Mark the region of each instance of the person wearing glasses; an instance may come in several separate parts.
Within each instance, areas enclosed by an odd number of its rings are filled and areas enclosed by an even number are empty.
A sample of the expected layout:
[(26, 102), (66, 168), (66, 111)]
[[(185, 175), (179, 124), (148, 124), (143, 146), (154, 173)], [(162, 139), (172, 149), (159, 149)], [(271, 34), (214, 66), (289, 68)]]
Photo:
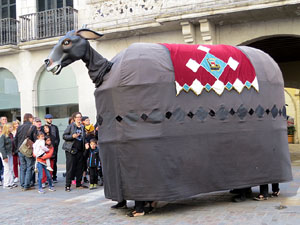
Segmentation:
[(75, 113), (73, 113), (72, 117), (75, 122), (70, 123), (64, 132), (63, 136), (64, 142), (62, 149), (65, 150), (66, 158), (66, 180), (65, 191), (70, 192), (71, 190), (71, 183), (73, 178), (76, 177), (76, 188), (89, 188), (81, 184), (83, 169), (83, 162), (84, 158), (83, 155), (85, 148), (85, 128), (81, 123), (82, 115), (79, 111)]

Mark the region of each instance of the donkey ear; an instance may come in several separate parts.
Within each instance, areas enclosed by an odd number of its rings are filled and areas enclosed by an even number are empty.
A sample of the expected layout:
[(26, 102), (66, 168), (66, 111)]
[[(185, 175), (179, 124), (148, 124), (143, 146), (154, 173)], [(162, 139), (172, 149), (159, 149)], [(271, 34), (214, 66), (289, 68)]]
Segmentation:
[(77, 35), (87, 40), (95, 40), (103, 36), (103, 35), (94, 31), (87, 29), (81, 29), (77, 31), (76, 34)]

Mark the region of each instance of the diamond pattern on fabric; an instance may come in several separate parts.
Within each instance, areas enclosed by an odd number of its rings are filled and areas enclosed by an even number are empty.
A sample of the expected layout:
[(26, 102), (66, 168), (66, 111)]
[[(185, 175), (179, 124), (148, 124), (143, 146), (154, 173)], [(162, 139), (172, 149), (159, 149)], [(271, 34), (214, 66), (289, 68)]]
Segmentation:
[(271, 113), (273, 118), (276, 118), (279, 112), (278, 108), (277, 108), (275, 104), (271, 110)]
[(204, 88), (202, 84), (197, 79), (196, 78), (190, 87), (194, 92), (196, 95), (202, 94), (201, 93)]
[(240, 105), (240, 106), (237, 111), (237, 114), (240, 119), (243, 120), (246, 116), (248, 112), (247, 108), (244, 107), (244, 105)]
[(252, 116), (254, 114), (254, 110), (251, 108), (248, 113)]
[(217, 79), (221, 76), (224, 70), (227, 65), (227, 64), (218, 58), (213, 55), (209, 53), (208, 52), (202, 61), (200, 65), (204, 68), (212, 75)]
[(233, 85), (233, 87), (239, 92), (237, 93), (241, 93), (242, 89), (243, 91), (244, 85), (239, 79), (236, 79), (236, 80)]
[(235, 60), (231, 57), (228, 59), (228, 63), (227, 61), (228, 67), (229, 65), (231, 69), (235, 71), (237, 68), (239, 64), (239, 62)]
[(169, 110), (165, 115), (166, 118), (169, 119), (171, 118), (172, 114)]
[(146, 121), (148, 117), (147, 115), (143, 113), (141, 116), (142, 120)]
[(255, 112), (257, 116), (257, 117), (262, 118), (265, 112), (263, 107), (260, 105), (256, 108)]
[[(219, 96), (223, 93), (225, 88), (230, 91), (234, 88), (240, 94), (245, 86), (249, 89), (252, 87), (259, 91), (258, 87), (258, 83), (253, 65), (245, 54), (239, 49), (235, 47), (226, 45), (196, 45), (174, 44), (168, 44), (164, 43), (163, 45), (169, 50), (174, 69), (176, 85), (176, 92), (178, 96), (183, 89), (185, 92), (192, 91), (199, 96), (204, 88), (209, 92), (212, 88)], [(220, 87), (220, 82), (224, 84)], [(208, 83), (211, 86), (207, 86)]]
[(190, 59), (189, 60), (186, 65), (189, 69), (191, 69), (194, 73), (197, 72), (200, 66), (200, 64), (195, 61), (196, 60)]
[(225, 88), (229, 91), (232, 89), (233, 85), (229, 82), (228, 82), (225, 87), (227, 87)]
[(122, 121), (122, 117), (118, 115), (116, 118), (117, 121), (120, 122)]
[(186, 84), (184, 84), (183, 88), (187, 93), (189, 91), (190, 87)]
[(282, 109), (282, 114), (284, 118), (287, 118), (286, 109), (286, 107), (284, 105)]
[(197, 49), (200, 50), (204, 51), (205, 52), (207, 53), (211, 50), (209, 48), (201, 45), (199, 45)]
[(164, 120), (164, 116), (158, 109), (154, 109), (149, 115), (147, 121), (149, 121), (149, 122), (154, 124), (159, 123), (160, 123)]
[(212, 110), (210, 110), (209, 114), (212, 118), (213, 117), (215, 116), (215, 112)]
[(190, 112), (186, 115), (192, 119), (194, 115), (192, 112)]
[(186, 114), (181, 108), (177, 108), (173, 113), (173, 116), (176, 121), (184, 121)]
[(247, 82), (246, 80), (245, 85), (249, 90), (251, 87), (251, 83), (248, 81)]
[(206, 83), (205, 87), (208, 92), (211, 90), (211, 85), (207, 84)]
[(196, 112), (195, 114), (200, 121), (204, 121), (206, 119), (208, 115), (208, 113), (203, 107), (199, 107), (199, 108)]
[(223, 93), (224, 89), (224, 83), (222, 81), (218, 80), (213, 84), (212, 89), (219, 95), (221, 95)]
[(217, 112), (216, 113), (217, 118), (222, 121), (227, 119), (229, 114), (229, 113), (225, 106), (221, 106)]

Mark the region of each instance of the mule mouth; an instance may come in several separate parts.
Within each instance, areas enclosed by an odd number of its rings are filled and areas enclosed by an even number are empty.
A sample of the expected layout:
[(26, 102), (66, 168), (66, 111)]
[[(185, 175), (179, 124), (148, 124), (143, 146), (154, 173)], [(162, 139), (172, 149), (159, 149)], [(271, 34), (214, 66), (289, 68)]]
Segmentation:
[(61, 72), (62, 66), (61, 65), (57, 65), (50, 70), (53, 74), (53, 75), (57, 75)]

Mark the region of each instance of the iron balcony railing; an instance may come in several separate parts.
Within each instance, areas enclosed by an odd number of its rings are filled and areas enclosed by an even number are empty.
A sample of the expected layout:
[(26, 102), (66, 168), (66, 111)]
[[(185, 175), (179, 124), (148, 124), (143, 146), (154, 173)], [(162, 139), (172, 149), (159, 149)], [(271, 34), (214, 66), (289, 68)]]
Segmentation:
[(4, 19), (0, 19), (0, 46), (7, 45), (17, 45), (18, 41), (18, 29), (19, 21), (15, 20), (17, 19), (10, 18), (6, 18)]
[(44, 11), (20, 16), (21, 36), (21, 40), (22, 42), (41, 39), (59, 36), (65, 35), (65, 33), (71, 30), (77, 29), (78, 19), (78, 11), (70, 7), (64, 7), (66, 8), (61, 8), (49, 10)]

